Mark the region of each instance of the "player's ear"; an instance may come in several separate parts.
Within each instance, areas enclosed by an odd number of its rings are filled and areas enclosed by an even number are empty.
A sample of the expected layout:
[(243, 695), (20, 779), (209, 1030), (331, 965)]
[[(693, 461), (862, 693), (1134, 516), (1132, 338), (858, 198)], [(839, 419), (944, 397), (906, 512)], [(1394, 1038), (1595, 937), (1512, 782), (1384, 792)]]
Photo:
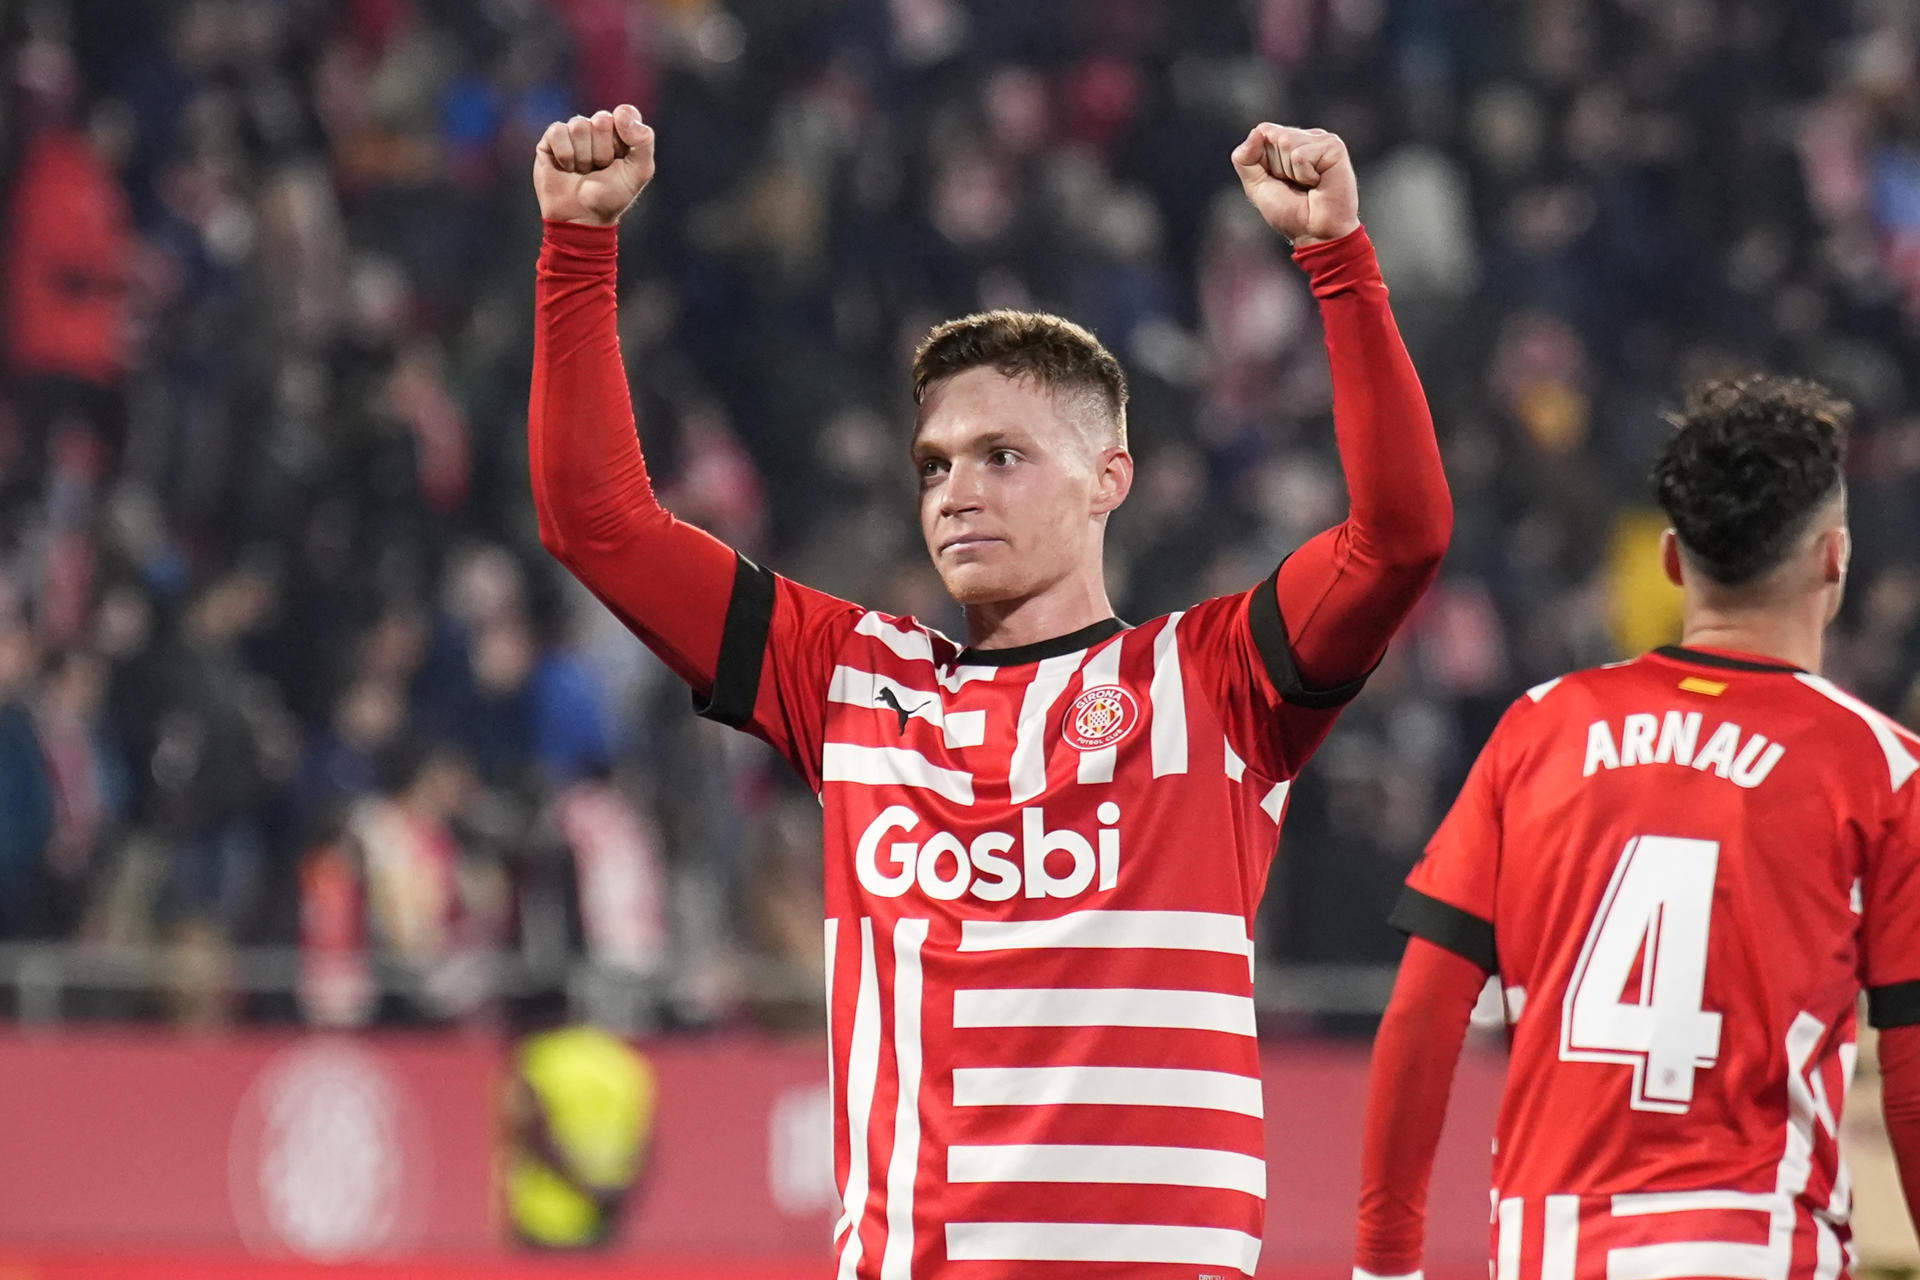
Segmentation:
[(1851, 555), (1851, 539), (1849, 530), (1843, 526), (1831, 529), (1824, 535), (1822, 550), (1822, 571), (1824, 581), (1830, 585), (1839, 585), (1845, 582)]
[(1676, 586), (1684, 586), (1682, 569), (1676, 532), (1669, 527), (1661, 536), (1660, 550), (1663, 570), (1668, 580)]
[(1133, 480), (1134, 466), (1131, 456), (1123, 447), (1107, 447), (1097, 458), (1098, 468), (1094, 493), (1093, 514), (1102, 515), (1112, 511), (1124, 502), (1130, 491)]

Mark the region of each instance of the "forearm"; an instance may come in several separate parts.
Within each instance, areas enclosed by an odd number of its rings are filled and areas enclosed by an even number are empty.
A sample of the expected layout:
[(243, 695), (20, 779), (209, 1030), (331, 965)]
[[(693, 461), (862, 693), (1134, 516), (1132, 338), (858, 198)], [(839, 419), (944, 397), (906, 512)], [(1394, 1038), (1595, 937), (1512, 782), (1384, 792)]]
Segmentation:
[(1879, 1045), (1883, 1114), (1911, 1220), (1920, 1228), (1920, 1024), (1889, 1028), (1881, 1033)]
[(640, 445), (617, 337), (616, 230), (549, 221), (538, 266), (535, 356), (529, 412), (529, 454), (542, 543), (679, 674), (700, 689), (711, 684), (735, 569), (735, 553), (705, 532), (672, 518), (655, 499)]
[(1300, 250), (1295, 257), (1308, 272), (1321, 312), (1334, 390), (1335, 433), (1350, 500), (1349, 517), (1290, 556), (1279, 576), (1280, 604), (1301, 676), (1311, 685), (1328, 688), (1360, 677), (1379, 661), (1388, 642), (1435, 576), (1452, 530), (1452, 508), (1427, 400), (1393, 319), (1370, 241), (1363, 230)]
[(1428, 1186), (1442, 1130), (1452, 1078), (1474, 1005), (1487, 976), (1476, 964), (1419, 938), (1412, 938), (1374, 1044), (1363, 1145), (1362, 1186), (1356, 1238), (1356, 1269), (1374, 1276), (1401, 1276), (1417, 1271), (1421, 1264)]

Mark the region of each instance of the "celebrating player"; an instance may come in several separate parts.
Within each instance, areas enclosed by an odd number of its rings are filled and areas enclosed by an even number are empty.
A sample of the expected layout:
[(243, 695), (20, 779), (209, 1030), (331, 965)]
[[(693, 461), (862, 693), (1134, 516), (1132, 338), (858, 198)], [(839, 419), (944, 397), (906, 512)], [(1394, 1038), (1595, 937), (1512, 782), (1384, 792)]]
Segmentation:
[(1886, 1114), (1911, 1209), (1920, 1208), (1920, 783), (1920, 740), (1819, 676), (1823, 632), (1838, 610), (1850, 551), (1843, 472), (1847, 408), (1807, 382), (1758, 378), (1699, 387), (1653, 468), (1657, 497), (1672, 522), (1661, 548), (1667, 575), (1684, 589), (1683, 645), (1533, 687), (1502, 719), (1395, 910), (1393, 921), (1412, 936), (1373, 1054), (1356, 1275), (1403, 1276), (1419, 1268), (1426, 1192), (1454, 1063), (1483, 981), (1497, 975), (1511, 1032), (1511, 1059), (1495, 1145), (1494, 1280), (1661, 1280), (1668, 1277), (1834, 1280), (1846, 1267), (1849, 1190), (1838, 1147), (1842, 1105), (1855, 1060), (1856, 1002), (1863, 987), (1881, 1042)]
[(833, 1237), (841, 1278), (1086, 1276), (1090, 1260), (1132, 1277), (1254, 1271), (1266, 1193), (1249, 937), (1291, 782), (1436, 571), (1452, 518), (1427, 405), (1390, 316), (1344, 144), (1328, 133), (1260, 125), (1231, 157), (1249, 197), (1307, 270), (1324, 319), (1351, 513), (1251, 589), (1132, 627), (1114, 618), (1102, 580), (1103, 531), (1132, 482), (1122, 369), (1089, 332), (1054, 316), (1001, 311), (940, 324), (915, 356), (912, 452), (925, 545), (968, 626), (964, 647), (920, 623), (843, 602), (771, 573), (661, 510), (649, 488), (616, 338), (615, 222), (653, 175), (653, 133), (631, 106), (550, 126), (533, 167), (545, 225), (530, 424), (533, 479), (544, 544), (690, 684), (700, 713), (763, 737), (819, 792), (825, 823), (826, 960), (836, 1173), (845, 1205)]

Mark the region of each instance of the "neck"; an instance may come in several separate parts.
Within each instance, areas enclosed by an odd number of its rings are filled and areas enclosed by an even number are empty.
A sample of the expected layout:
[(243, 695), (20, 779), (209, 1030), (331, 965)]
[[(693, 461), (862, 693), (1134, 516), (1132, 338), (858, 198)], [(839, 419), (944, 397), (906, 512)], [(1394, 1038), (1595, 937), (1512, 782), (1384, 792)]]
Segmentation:
[(1777, 611), (1752, 611), (1702, 606), (1689, 603), (1685, 611), (1682, 641), (1683, 646), (1728, 650), (1771, 659), (1817, 673), (1822, 666), (1825, 624), (1819, 618)]
[(1114, 616), (1098, 565), (1091, 573), (1076, 575), (1032, 596), (964, 606), (969, 647), (983, 649), (1014, 648), (1066, 635)]

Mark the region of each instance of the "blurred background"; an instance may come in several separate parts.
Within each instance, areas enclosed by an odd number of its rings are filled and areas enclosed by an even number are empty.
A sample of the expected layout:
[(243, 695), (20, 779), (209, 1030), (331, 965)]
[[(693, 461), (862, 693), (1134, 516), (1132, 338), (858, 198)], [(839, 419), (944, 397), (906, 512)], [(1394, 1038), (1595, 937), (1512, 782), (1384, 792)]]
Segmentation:
[[(913, 524), (907, 360), (932, 322), (991, 305), (1054, 309), (1092, 327), (1129, 368), (1141, 482), (1108, 539), (1115, 602), (1134, 621), (1246, 584), (1344, 510), (1323, 350), (1304, 279), (1241, 196), (1226, 154), (1262, 118), (1330, 128), (1348, 139), (1395, 309), (1434, 406), (1458, 517), (1442, 579), (1297, 787), (1259, 938), (1276, 1146), (1336, 1152), (1334, 1170), (1273, 1195), (1267, 1261), (1300, 1274), (1344, 1274), (1365, 1044), (1401, 946), (1383, 912), (1506, 702), (1535, 681), (1675, 639), (1679, 601), (1660, 577), (1645, 473), (1668, 406), (1694, 377), (1760, 366), (1819, 377), (1855, 401), (1853, 590), (1828, 652), (1831, 676), (1908, 724), (1920, 714), (1920, 16), (1907, 0), (76, 0), (72, 0), (6, 0), (0, 34), (0, 1016), (0, 1236), (40, 1269), (174, 1250), (154, 1276), (308, 1258), (510, 1258), (513, 1238), (602, 1246), (653, 1269), (730, 1257), (813, 1275), (826, 1244), (818, 805), (761, 745), (690, 716), (683, 688), (538, 548), (523, 442), (539, 223), (528, 180), (533, 143), (550, 119), (633, 101), (659, 130), (659, 178), (623, 228), (621, 331), (648, 453), (667, 506), (811, 586), (958, 630)], [(1486, 1126), (1499, 1068), (1469, 1063), (1449, 1166), (1463, 1194), (1433, 1271), (1483, 1266)], [(568, 1174), (539, 1230), (541, 1190), (513, 1171), (543, 1162)], [(591, 1160), (562, 1149), (600, 1123), (629, 1136)], [(562, 1099), (573, 1080), (595, 1081), (604, 1123)]]

